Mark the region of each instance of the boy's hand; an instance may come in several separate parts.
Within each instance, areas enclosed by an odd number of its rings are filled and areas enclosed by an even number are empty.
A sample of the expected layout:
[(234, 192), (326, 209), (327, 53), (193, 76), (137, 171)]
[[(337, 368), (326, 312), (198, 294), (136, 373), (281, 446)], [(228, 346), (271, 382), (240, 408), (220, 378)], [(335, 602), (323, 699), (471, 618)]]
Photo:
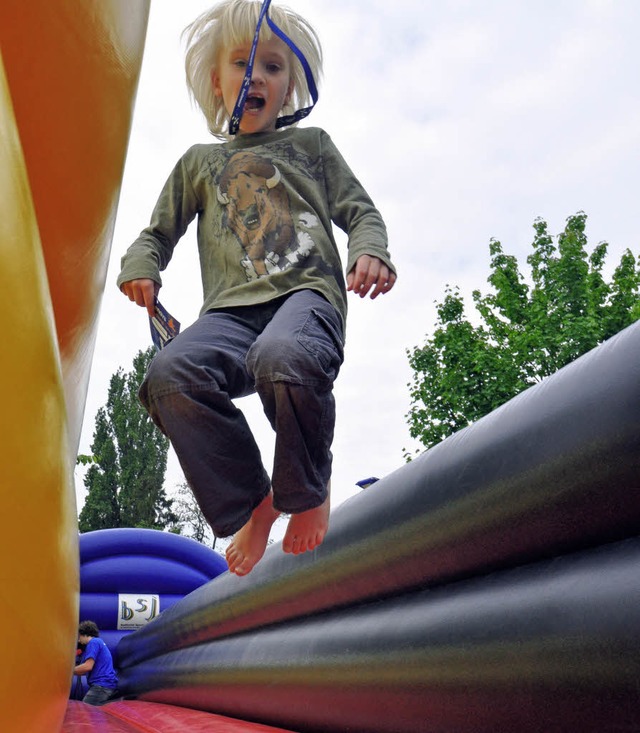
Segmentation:
[(144, 278), (124, 282), (121, 286), (121, 291), (131, 300), (141, 307), (145, 307), (151, 319), (155, 316), (155, 298), (161, 286), (152, 279)]
[(347, 291), (353, 291), (363, 299), (372, 288), (371, 299), (375, 299), (380, 294), (385, 294), (394, 286), (396, 279), (396, 275), (377, 257), (366, 255), (361, 255), (357, 260), (354, 266), (347, 275)]

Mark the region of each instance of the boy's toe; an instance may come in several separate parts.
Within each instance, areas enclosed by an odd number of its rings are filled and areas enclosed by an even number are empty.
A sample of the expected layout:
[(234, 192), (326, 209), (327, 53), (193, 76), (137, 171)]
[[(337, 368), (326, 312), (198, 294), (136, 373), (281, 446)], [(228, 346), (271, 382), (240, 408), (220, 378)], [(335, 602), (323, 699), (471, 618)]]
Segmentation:
[(229, 568), (230, 572), (235, 572), (237, 567), (241, 564), (242, 560), (244, 559), (242, 553), (232, 546), (227, 549), (226, 556), (227, 561)]
[(293, 551), (295, 555), (300, 554), (306, 551), (306, 544), (307, 546), (306, 538), (302, 537), (295, 537), (294, 540)]

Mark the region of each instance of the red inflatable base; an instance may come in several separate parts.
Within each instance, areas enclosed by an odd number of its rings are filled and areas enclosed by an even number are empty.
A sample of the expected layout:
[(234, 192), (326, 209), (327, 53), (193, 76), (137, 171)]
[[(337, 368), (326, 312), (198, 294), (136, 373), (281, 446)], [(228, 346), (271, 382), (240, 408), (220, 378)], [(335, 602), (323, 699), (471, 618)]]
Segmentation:
[(94, 707), (78, 701), (69, 700), (62, 728), (61, 733), (77, 733), (85, 730), (94, 733), (183, 733), (187, 731), (194, 733), (296, 733), (292, 731), (234, 719), (209, 713), (162, 704), (134, 701), (113, 702), (101, 707)]

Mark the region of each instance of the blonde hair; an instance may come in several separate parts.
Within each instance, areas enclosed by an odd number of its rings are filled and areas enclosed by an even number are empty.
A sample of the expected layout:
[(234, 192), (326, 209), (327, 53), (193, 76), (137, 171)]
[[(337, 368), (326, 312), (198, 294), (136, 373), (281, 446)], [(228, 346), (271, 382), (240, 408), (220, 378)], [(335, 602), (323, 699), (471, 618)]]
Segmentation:
[[(262, 3), (258, 0), (225, 0), (198, 17), (183, 31), (186, 47), (185, 65), (187, 85), (191, 96), (206, 118), (209, 131), (216, 137), (224, 139), (229, 137), (227, 131), (229, 116), (221, 97), (215, 95), (212, 80), (212, 73), (216, 71), (221, 52), (225, 49), (252, 42)], [(292, 40), (306, 58), (317, 86), (322, 72), (322, 52), (319, 39), (314, 29), (305, 19), (284, 6), (270, 6), (268, 15), (280, 29)], [(303, 67), (292, 52), (292, 67), (293, 93), (280, 114), (289, 114), (312, 103)], [(267, 41), (274, 35), (264, 18), (260, 31), (260, 40)]]

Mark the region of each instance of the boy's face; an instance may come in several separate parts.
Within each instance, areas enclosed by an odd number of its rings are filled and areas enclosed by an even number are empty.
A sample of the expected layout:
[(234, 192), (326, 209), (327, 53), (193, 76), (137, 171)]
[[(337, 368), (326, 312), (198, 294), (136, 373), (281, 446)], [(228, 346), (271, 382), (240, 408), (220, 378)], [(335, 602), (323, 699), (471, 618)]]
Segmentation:
[[(256, 49), (251, 83), (240, 123), (239, 134), (246, 134), (271, 131), (275, 130), (276, 119), (282, 108), (289, 100), (294, 87), (291, 77), (291, 53), (287, 45), (276, 36), (272, 36), (268, 41), (260, 41)], [(225, 49), (221, 52), (217, 68), (212, 74), (212, 82), (216, 96), (222, 97), (226, 109), (231, 117), (243, 80), (251, 47), (251, 42), (235, 48)]]

